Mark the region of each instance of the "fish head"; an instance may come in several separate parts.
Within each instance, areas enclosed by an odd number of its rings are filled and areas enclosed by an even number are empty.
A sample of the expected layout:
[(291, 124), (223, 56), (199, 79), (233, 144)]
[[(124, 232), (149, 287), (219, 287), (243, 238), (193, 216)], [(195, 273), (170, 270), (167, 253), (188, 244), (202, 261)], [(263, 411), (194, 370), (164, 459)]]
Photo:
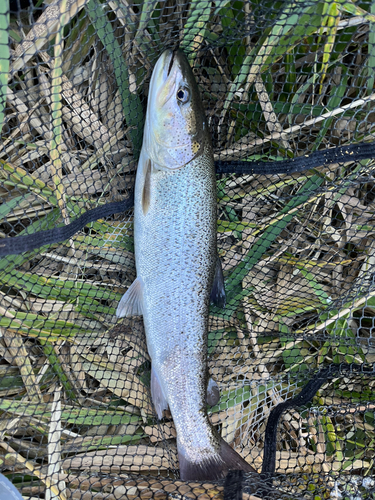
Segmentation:
[(154, 69), (150, 84), (143, 143), (146, 152), (155, 167), (164, 170), (174, 170), (182, 167), (204, 152), (204, 145), (209, 139), (206, 120), (197, 84), (187, 59), (182, 50), (166, 50), (159, 58)]

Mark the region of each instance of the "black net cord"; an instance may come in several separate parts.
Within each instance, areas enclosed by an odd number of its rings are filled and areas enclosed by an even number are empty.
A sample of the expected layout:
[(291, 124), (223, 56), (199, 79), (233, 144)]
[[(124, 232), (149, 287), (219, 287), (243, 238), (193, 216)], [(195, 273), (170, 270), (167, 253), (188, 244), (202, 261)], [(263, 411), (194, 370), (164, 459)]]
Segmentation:
[(234, 471), (230, 471), (226, 477), (224, 485), (224, 500), (242, 500), (242, 486), (244, 474), (242, 470), (236, 470)]
[(272, 476), (275, 471), (276, 443), (278, 422), (280, 417), (284, 411), (290, 408), (303, 406), (310, 402), (322, 385), (340, 372), (353, 372), (370, 374), (375, 376), (375, 366), (367, 365), (353, 364), (332, 364), (320, 370), (306, 385), (297, 396), (277, 405), (271, 412), (267, 424), (265, 434), (264, 457), (263, 456), (262, 476), (267, 477)]
[[(352, 161), (375, 158), (375, 142), (370, 143), (360, 143), (347, 146), (320, 150), (308, 155), (289, 160), (268, 162), (256, 161), (252, 162), (242, 161), (215, 161), (216, 174), (230, 173), (243, 175), (250, 174), (271, 175), (290, 174), (337, 162)], [(30, 235), (21, 236), (3, 239), (0, 244), (0, 256), (15, 255), (30, 251), (45, 245), (62, 242), (70, 238), (86, 225), (99, 219), (123, 212), (132, 208), (134, 200), (133, 195), (121, 202), (112, 202), (87, 211), (73, 222), (64, 226), (55, 228), (45, 231), (39, 231)]]
[(323, 149), (318, 151), (291, 159), (270, 162), (258, 161), (215, 161), (216, 174), (221, 174), (226, 173), (271, 175), (280, 174), (290, 174), (307, 170), (330, 164), (351, 161), (358, 161), (366, 159), (375, 158), (375, 142), (367, 143), (362, 141), (361, 143), (353, 144), (346, 146)]
[[(275, 473), (276, 465), (277, 437), (277, 432), (279, 420), (283, 412), (294, 407), (300, 407), (307, 404), (311, 401), (323, 384), (335, 376), (340, 372), (363, 373), (367, 375), (375, 376), (375, 365), (362, 365), (351, 363), (353, 364), (332, 364), (324, 368), (317, 372), (313, 379), (309, 381), (297, 396), (277, 405), (272, 410), (269, 416), (265, 432), (265, 436), (263, 462), (261, 476), (261, 481), (255, 477), (253, 478), (254, 486), (254, 491), (259, 498), (278, 498), (281, 493), (276, 490), (272, 487), (272, 478)], [(229, 472), (225, 480), (224, 487), (224, 500), (238, 500), (242, 499), (242, 495), (244, 478), (244, 472), (240, 470), (234, 470)]]
[(70, 238), (81, 229), (88, 224), (101, 218), (110, 216), (114, 214), (123, 212), (133, 207), (134, 200), (132, 195), (122, 202), (114, 202), (103, 205), (87, 211), (70, 224), (44, 231), (39, 231), (29, 235), (3, 239), (0, 243), (0, 256), (4, 256), (12, 254), (20, 254), (47, 245), (64, 241)]

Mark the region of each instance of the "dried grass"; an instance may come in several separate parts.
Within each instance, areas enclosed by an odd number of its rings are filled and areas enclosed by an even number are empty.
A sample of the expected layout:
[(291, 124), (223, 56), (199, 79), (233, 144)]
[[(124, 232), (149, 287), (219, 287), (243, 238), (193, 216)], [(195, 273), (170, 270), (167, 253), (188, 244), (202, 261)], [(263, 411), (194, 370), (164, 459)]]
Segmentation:
[[(64, 17), (54, 3), (48, 6), (32, 30), (13, 22), (12, 60), (1, 149), (1, 237), (27, 234), (68, 221), (90, 207), (127, 197), (134, 181), (138, 118), (124, 109), (140, 109), (140, 96), (145, 97), (143, 82), (148, 78), (160, 46), (160, 33), (168, 41), (177, 22), (200, 82), (216, 146), (215, 158), (274, 158), (373, 136), (373, 93), (349, 82), (345, 67), (350, 67), (352, 81), (360, 82), (367, 49), (367, 22), (374, 22), (361, 11), (338, 21), (336, 32), (327, 23), (296, 38), (285, 53), (276, 50), (286, 33), (280, 16), (264, 37), (246, 35), (248, 45), (240, 63), (233, 54), (242, 44), (220, 47), (208, 41), (205, 27), (213, 13), (217, 35), (224, 34), (222, 21), (233, 7), (204, 11), (198, 24), (194, 16), (182, 23), (183, 4), (167, 2), (158, 14), (164, 29), (159, 32), (150, 15), (157, 4), (147, 1), (139, 14), (128, 2), (109, 1), (102, 20), (87, 15), (94, 2), (66, 0)], [(135, 277), (131, 215), (97, 222), (75, 235), (68, 245), (58, 244), (27, 255), (0, 259), (1, 296), (0, 391), (2, 467), (25, 477), (30, 473), (41, 480), (39, 486), (23, 484), (24, 494), (66, 498), (112, 498), (167, 498), (168, 492), (191, 498), (223, 498), (221, 485), (190, 485), (149, 476), (151, 470), (169, 477), (177, 463), (174, 423), (168, 418), (162, 423), (156, 421), (149, 395), (149, 363), (142, 324), (139, 319), (116, 325), (114, 306)], [(224, 312), (212, 309), (209, 337), (209, 369), (221, 389), (221, 402), (209, 412), (212, 423), (229, 443), (238, 449), (255, 468), (261, 469), (265, 424), (272, 407), (300, 391), (295, 374), (334, 361), (373, 362), (372, 327), (375, 308), (369, 277), (373, 267), (374, 176), (372, 160), (358, 164), (349, 161), (291, 177), (228, 176), (218, 181), (218, 242), (227, 284), (228, 306)], [(277, 473), (329, 474), (373, 471), (374, 426), (366, 416), (369, 406), (354, 406), (359, 390), (337, 396), (337, 389), (325, 388), (314, 403), (330, 406), (330, 413), (291, 411), (283, 416), (277, 454)], [(110, 28), (116, 36), (112, 52), (120, 51), (126, 84), (120, 85), (113, 55), (94, 32)], [(340, 33), (358, 24), (362, 27), (348, 44), (345, 65), (334, 49)], [(365, 449), (346, 458), (338, 443), (358, 435), (358, 428), (364, 431), (359, 445)], [(318, 45), (302, 57), (297, 48), (328, 33), (322, 56)], [(122, 478), (128, 472), (149, 474), (147, 481)], [(116, 473), (120, 478), (95, 478), (94, 474)], [(283, 88), (290, 88), (284, 112)], [(322, 78), (318, 81), (317, 62), (322, 64)], [(350, 341), (357, 331), (358, 343)], [(273, 78), (271, 88), (265, 77)]]

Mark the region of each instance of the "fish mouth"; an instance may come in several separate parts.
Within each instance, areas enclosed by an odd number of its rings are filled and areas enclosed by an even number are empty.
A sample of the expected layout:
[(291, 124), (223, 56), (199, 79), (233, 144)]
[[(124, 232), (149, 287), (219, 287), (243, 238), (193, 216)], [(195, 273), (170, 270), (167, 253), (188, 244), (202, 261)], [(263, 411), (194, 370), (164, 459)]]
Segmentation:
[(167, 77), (168, 77), (170, 73), (174, 62), (175, 56), (177, 52), (178, 49), (177, 48), (172, 51), (170, 60), (167, 73)]
[(159, 106), (163, 106), (170, 100), (173, 95), (175, 91), (176, 83), (175, 76), (176, 76), (174, 68), (176, 60), (177, 49), (173, 50), (168, 48), (163, 54), (157, 64), (160, 65), (159, 68), (155, 68), (155, 84), (157, 100)]
[(175, 60), (176, 51), (171, 49), (167, 49), (163, 54), (160, 62), (162, 70), (160, 73), (160, 81), (159, 79), (160, 84), (165, 84), (173, 72), (173, 68)]

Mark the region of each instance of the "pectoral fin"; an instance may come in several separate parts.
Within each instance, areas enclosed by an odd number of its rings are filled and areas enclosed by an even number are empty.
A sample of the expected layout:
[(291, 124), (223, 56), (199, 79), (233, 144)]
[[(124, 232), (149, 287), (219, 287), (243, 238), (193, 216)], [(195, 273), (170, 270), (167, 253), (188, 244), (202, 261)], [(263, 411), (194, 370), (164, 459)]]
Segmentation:
[(140, 315), (143, 315), (143, 283), (141, 279), (137, 278), (132, 284), (123, 296), (120, 301), (117, 308), (116, 313), (116, 317), (128, 317)]
[(143, 214), (146, 215), (149, 209), (150, 204), (151, 190), (151, 160), (147, 160), (146, 166), (146, 170), (144, 183), (142, 195), (142, 204)]
[(217, 254), (215, 273), (215, 275), (210, 297), (211, 303), (221, 308), (225, 308), (226, 300), (223, 274), (221, 262), (219, 257)]
[(163, 411), (168, 409), (169, 407), (167, 400), (164, 394), (157, 375), (154, 369), (152, 367), (151, 372), (151, 390), (152, 400), (157, 414), (159, 419), (162, 419), (163, 415)]

